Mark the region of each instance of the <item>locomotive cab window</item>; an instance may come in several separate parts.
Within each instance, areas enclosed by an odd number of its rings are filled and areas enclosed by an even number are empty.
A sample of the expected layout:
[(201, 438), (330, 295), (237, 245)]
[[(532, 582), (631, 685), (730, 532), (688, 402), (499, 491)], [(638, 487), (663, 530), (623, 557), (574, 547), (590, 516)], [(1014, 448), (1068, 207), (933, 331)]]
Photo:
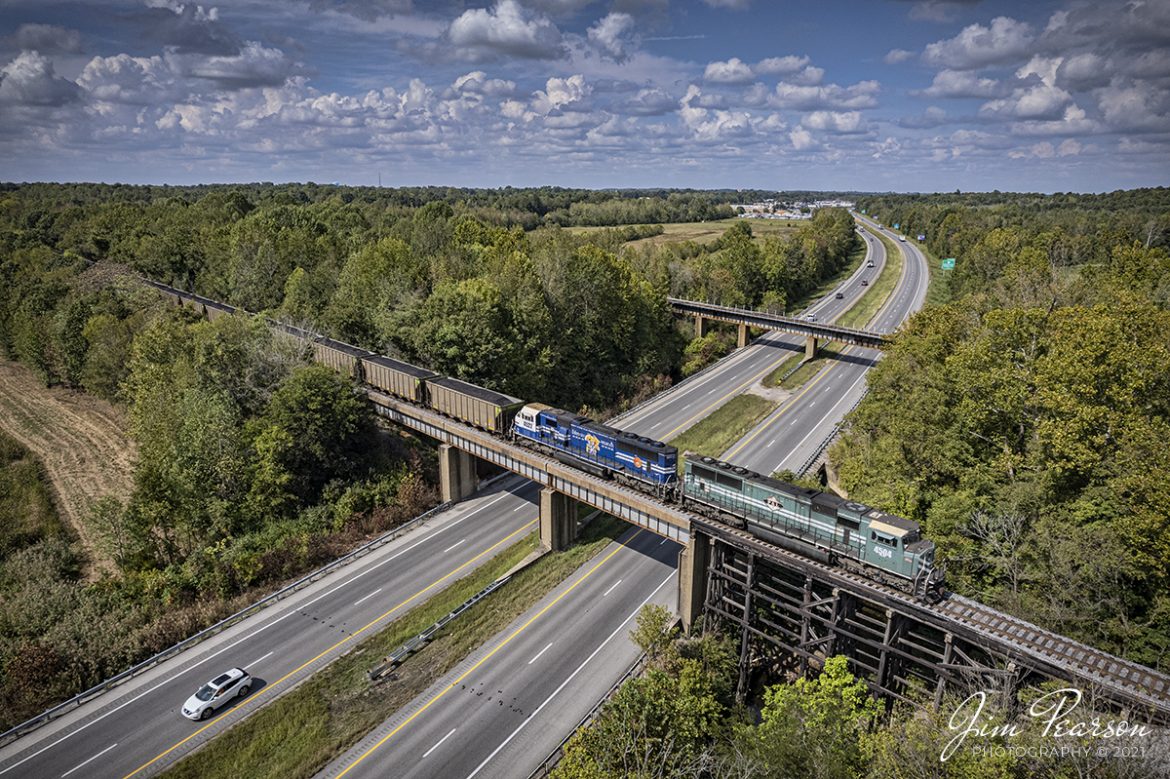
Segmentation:
[(897, 540), (880, 535), (876, 532), (871, 531), (871, 539), (882, 544), (893, 548), (897, 548), (898, 544)]

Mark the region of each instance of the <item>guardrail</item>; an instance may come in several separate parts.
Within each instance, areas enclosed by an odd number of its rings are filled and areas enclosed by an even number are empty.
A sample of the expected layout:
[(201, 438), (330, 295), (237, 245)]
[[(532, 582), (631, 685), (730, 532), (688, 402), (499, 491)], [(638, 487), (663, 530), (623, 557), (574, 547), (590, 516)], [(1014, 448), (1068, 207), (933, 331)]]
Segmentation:
[(647, 655), (643, 652), (585, 716), (554, 749), (537, 768), (530, 773), (527, 779), (543, 779), (549, 775), (563, 757), (566, 744), (581, 729), (590, 725), (599, 715), (602, 709), (616, 693), (619, 688), (628, 680), (642, 673), (647, 661)]
[[(810, 469), (824, 453), (841, 432), (841, 429), (844, 419), (835, 424), (832, 430), (805, 461), (798, 471), (794, 472), (799, 476), (804, 476)], [(855, 402), (845, 413), (843, 417), (854, 411), (868, 393), (868, 387), (858, 398)]]
[(218, 633), (269, 605), (280, 600), (408, 532), (431, 517), (449, 508), (454, 503), (449, 501), (438, 505), (339, 558), (197, 633), (85, 691), (0, 734), (0, 746), (4, 746), (46, 724), (64, 712), (83, 704), (123, 682), (147, 670)]

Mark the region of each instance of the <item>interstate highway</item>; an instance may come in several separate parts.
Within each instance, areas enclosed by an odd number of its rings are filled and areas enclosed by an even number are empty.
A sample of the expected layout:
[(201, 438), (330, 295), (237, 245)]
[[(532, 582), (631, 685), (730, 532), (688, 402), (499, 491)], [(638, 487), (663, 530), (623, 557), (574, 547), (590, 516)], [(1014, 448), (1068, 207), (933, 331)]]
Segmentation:
[(496, 777), (502, 779), (527, 776), (563, 739), (639, 654), (628, 635), (643, 603), (656, 603), (673, 610), (677, 597), (675, 568), (679, 545), (633, 527), (521, 617), (482, 646), (436, 684), (397, 713), (317, 776), (349, 779), (395, 777)]
[[(866, 373), (881, 355), (879, 351), (858, 347), (849, 347), (829, 361), (823, 369), (722, 455), (723, 459), (766, 475), (785, 469), (798, 470), (830, 434), (843, 415), (851, 409), (864, 394)], [(867, 328), (881, 332), (892, 332), (908, 317), (924, 305), (929, 279), (929, 274), (925, 258), (913, 244), (898, 242), (896, 234), (883, 230), (903, 253), (903, 273), (895, 290)], [(879, 229), (870, 223), (869, 229)]]
[[(633, 430), (642, 435), (668, 441), (682, 432), (767, 375), (778, 365), (793, 354), (804, 351), (803, 338), (776, 332), (769, 332), (742, 349), (737, 350), (711, 367), (683, 381), (670, 390), (606, 423), (620, 428)], [(866, 290), (861, 281), (875, 279), (885, 265), (885, 246), (868, 232), (862, 233), (867, 247), (866, 257), (861, 265), (846, 281), (800, 314), (816, 314), (819, 321), (830, 322), (850, 308)], [(874, 261), (875, 268), (866, 268), (867, 261)], [(839, 300), (834, 297), (839, 290), (845, 297)]]
[[(251, 617), (70, 712), (0, 750), (0, 778), (31, 777), (78, 779), (153, 775), (313, 673), (330, 660), (535, 529), (537, 486), (508, 478), (375, 551)], [(178, 711), (185, 700), (203, 683), (234, 665), (246, 668), (255, 679), (251, 694), (204, 723), (189, 721)]]

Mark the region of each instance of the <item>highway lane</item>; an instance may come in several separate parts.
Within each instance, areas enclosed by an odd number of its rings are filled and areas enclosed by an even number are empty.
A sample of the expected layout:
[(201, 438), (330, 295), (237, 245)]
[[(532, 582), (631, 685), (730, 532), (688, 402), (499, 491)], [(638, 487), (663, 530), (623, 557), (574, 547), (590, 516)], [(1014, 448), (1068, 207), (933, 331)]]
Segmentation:
[[(721, 458), (766, 475), (778, 470), (799, 470), (831, 433), (844, 414), (853, 408), (865, 392), (865, 374), (880, 357), (880, 351), (851, 346), (833, 360), (829, 360), (821, 371), (725, 452)], [(898, 242), (896, 233), (882, 230), (891, 237), (903, 254), (903, 272), (896, 289), (866, 328), (884, 332), (893, 332), (907, 318), (924, 305), (929, 278), (925, 257), (911, 242)], [(869, 229), (880, 229), (871, 223)]]
[[(628, 637), (637, 612), (645, 602), (654, 602), (673, 609), (677, 595), (674, 570), (680, 546), (633, 528), (507, 628), (499, 633), (433, 686), (320, 773), (320, 777), (525, 777), (576, 725), (592, 705), (624, 672), (639, 653)], [(400, 673), (411, 673), (409, 662)]]
[[(429, 521), (410, 533), (216, 636), (124, 684), (0, 750), (0, 777), (116, 777), (153, 775), (295, 685), (353, 645), (535, 529), (537, 488), (518, 479), (508, 479)], [(205, 723), (189, 722), (178, 709), (200, 685), (233, 665), (245, 667), (256, 679), (251, 693)]]
[[(804, 341), (801, 337), (770, 331), (746, 347), (732, 353), (707, 370), (685, 380), (667, 393), (607, 422), (612, 425), (662, 440), (673, 438), (767, 375), (792, 354), (804, 351)], [(861, 234), (867, 245), (866, 257), (859, 267), (846, 281), (800, 314), (815, 314), (819, 321), (832, 321), (853, 305), (866, 290), (860, 281), (875, 279), (885, 265), (885, 246), (867, 231)], [(844, 293), (843, 299), (835, 299), (836, 292)], [(866, 267), (871, 260), (875, 267)]]

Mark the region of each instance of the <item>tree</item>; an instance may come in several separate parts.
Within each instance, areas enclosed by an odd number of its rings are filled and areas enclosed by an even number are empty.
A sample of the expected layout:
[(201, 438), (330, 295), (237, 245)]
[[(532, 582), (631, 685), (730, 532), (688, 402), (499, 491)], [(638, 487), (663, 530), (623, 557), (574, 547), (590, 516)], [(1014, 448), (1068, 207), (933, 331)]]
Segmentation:
[(815, 680), (801, 679), (792, 684), (778, 684), (767, 688), (759, 726), (741, 726), (733, 737), (742, 750), (758, 758), (762, 776), (782, 777), (797, 776), (812, 779), (850, 779), (864, 775), (873, 750), (871, 730), (878, 722), (883, 712), (881, 704), (871, 697), (864, 681), (849, 673), (847, 657), (836, 656), (827, 659), (820, 675)]

